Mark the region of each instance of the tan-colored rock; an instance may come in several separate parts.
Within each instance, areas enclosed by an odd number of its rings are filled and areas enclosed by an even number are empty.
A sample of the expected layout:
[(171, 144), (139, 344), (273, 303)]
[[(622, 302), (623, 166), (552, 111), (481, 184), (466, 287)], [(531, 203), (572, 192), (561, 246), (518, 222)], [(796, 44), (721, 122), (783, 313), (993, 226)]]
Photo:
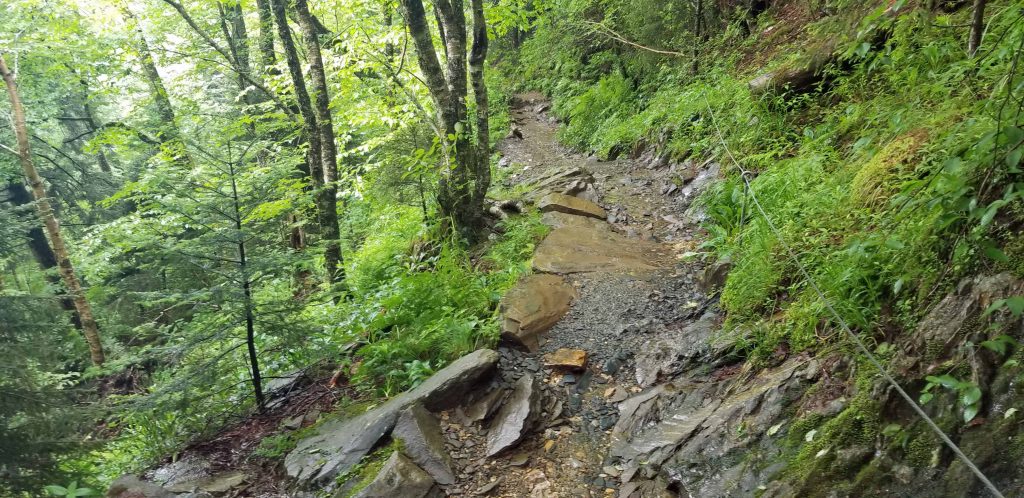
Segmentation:
[(563, 227), (553, 230), (541, 243), (534, 254), (533, 267), (536, 271), (546, 273), (572, 273), (604, 271), (609, 272), (626, 272), (647, 271), (670, 267), (672, 260), (669, 248), (658, 243), (628, 238), (610, 231), (581, 227)]
[(607, 217), (604, 209), (595, 203), (584, 199), (556, 192), (551, 192), (543, 197), (537, 204), (538, 209), (542, 212), (552, 212), (552, 211), (581, 216), (585, 216), (603, 220)]
[(543, 214), (541, 218), (542, 223), (554, 229), (566, 227), (581, 227), (600, 230), (611, 230), (611, 225), (605, 221), (596, 219), (591, 217), (582, 216), (555, 211), (551, 211)]
[(587, 352), (582, 350), (576, 349), (562, 348), (544, 356), (545, 366), (553, 368), (559, 368), (577, 371), (584, 369), (587, 361)]
[(560, 277), (555, 275), (536, 274), (528, 276), (506, 293), (502, 300), (501, 309), (503, 316), (501, 340), (534, 352), (539, 348), (538, 335), (550, 329), (568, 311), (572, 301), (576, 296), (575, 290)]

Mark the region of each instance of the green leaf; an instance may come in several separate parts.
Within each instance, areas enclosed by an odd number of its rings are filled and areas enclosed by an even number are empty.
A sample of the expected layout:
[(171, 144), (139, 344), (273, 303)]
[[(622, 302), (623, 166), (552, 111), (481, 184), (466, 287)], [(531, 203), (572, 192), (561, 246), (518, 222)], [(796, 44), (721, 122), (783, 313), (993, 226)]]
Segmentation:
[(1004, 414), (1004, 419), (1010, 418), (1016, 414), (1018, 410), (1017, 408), (1009, 408)]
[(1003, 251), (996, 247), (992, 245), (986, 245), (983, 250), (985, 255), (989, 258), (995, 261), (1003, 263), (1009, 263), (1009, 258)]
[(1006, 304), (1007, 308), (1011, 311), (1012, 315), (1016, 318), (1021, 316), (1022, 312), (1024, 312), (1024, 296), (1014, 296), (1006, 299)]
[(963, 414), (963, 418), (965, 422), (969, 422), (975, 418), (979, 410), (979, 405), (970, 405), (964, 408)]
[(926, 377), (927, 381), (932, 383), (941, 385), (946, 388), (953, 389), (957, 387), (960, 383), (957, 379), (947, 374), (948, 375), (937, 376), (930, 376)]
[(976, 404), (980, 400), (982, 396), (982, 392), (978, 386), (975, 385), (971, 385), (963, 391), (961, 400), (964, 405), (971, 405)]
[(903, 242), (896, 238), (890, 237), (885, 242), (885, 246), (891, 249), (900, 250), (904, 248), (905, 246)]
[(920, 404), (926, 404), (932, 400), (934, 396), (932, 393), (924, 392), (926, 393), (922, 393), (919, 399)]
[(1002, 341), (990, 340), (986, 340), (981, 343), (981, 347), (982, 346), (995, 352), (1001, 355), (1005, 355), (1006, 349), (1006, 343)]
[(57, 485), (48, 485), (44, 487), (45, 491), (51, 495), (56, 496), (66, 496), (68, 491), (65, 487)]
[(904, 279), (900, 278), (894, 283), (893, 288), (893, 293), (897, 295), (899, 294), (903, 287), (904, 283)]

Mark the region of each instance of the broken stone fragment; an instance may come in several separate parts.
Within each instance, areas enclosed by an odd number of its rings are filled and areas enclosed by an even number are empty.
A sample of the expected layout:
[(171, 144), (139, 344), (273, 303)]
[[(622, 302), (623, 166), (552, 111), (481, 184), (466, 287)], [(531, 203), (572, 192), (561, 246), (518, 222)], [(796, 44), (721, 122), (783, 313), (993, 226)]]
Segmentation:
[(493, 456), (517, 444), (529, 433), (539, 413), (541, 393), (538, 380), (534, 376), (525, 375), (516, 382), (512, 393), (497, 415), (487, 435), (487, 441), (486, 456)]
[(381, 469), (376, 476), (366, 487), (354, 494), (352, 498), (392, 498), (396, 497), (413, 498), (439, 497), (443, 495), (430, 475), (398, 451), (395, 451)]
[(452, 462), (444, 446), (444, 441), (439, 423), (435, 417), (423, 407), (422, 403), (415, 403), (406, 409), (400, 414), (392, 436), (402, 441), (405, 454), (416, 464), (428, 473), (438, 483), (444, 485), (455, 483), (455, 477), (452, 471)]
[(503, 341), (514, 346), (533, 352), (539, 348), (538, 335), (553, 327), (569, 309), (572, 301), (576, 296), (575, 290), (560, 277), (555, 275), (530, 275), (521, 281), (504, 295), (500, 308), (503, 314), (502, 332), (501, 337)]
[(606, 213), (604, 209), (595, 203), (584, 199), (556, 192), (551, 192), (542, 198), (537, 205), (540, 211), (545, 213), (554, 211), (574, 215), (590, 217), (602, 220), (606, 219)]
[(582, 350), (576, 349), (562, 348), (544, 356), (545, 366), (551, 368), (559, 368), (574, 371), (580, 371), (584, 369), (587, 361), (587, 352)]

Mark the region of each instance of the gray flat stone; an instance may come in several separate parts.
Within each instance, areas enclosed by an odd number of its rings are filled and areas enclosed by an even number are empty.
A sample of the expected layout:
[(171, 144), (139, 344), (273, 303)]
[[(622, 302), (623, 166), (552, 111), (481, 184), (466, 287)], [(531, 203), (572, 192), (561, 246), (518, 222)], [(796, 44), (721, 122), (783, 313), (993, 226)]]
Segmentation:
[(452, 467), (452, 461), (444, 446), (444, 441), (438, 420), (419, 403), (414, 403), (400, 414), (392, 435), (403, 443), (403, 450), (410, 460), (422, 468), (439, 484), (446, 485), (456, 482)]
[(296, 448), (285, 457), (285, 467), (288, 474), (304, 485), (331, 481), (337, 475), (351, 470), (377, 443), (380, 439), (391, 432), (401, 411), (416, 402), (422, 402), (427, 409), (436, 411), (457, 406), (469, 391), (485, 378), (489, 378), (495, 372), (499, 356), (497, 352), (487, 349), (482, 349), (462, 357), (429, 378), (416, 388), (400, 395), (352, 419), (333, 419), (321, 424), (312, 435), (298, 442)]
[(516, 383), (512, 393), (497, 415), (487, 436), (487, 445), (486, 456), (493, 456), (517, 444), (531, 430), (533, 423), (539, 414), (541, 395), (539, 381), (531, 375), (524, 375)]

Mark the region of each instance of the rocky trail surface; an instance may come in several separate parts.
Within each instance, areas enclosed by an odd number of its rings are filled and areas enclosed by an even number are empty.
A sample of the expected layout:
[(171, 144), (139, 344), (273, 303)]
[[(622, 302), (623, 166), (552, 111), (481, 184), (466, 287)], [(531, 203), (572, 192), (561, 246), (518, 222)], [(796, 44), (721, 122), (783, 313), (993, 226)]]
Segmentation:
[[(332, 418), (315, 426), (284, 459), (288, 485), (245, 486), (261, 479), (259, 469), (167, 477), (165, 467), (147, 476), (164, 488), (188, 495), (287, 496), (389, 497), (464, 496), (541, 497), (612, 496), (748, 496), (768, 489), (762, 476), (772, 471), (738, 456), (753, 450), (767, 457), (778, 451), (765, 433), (777, 431), (784, 400), (818, 374), (817, 362), (802, 357), (782, 358), (775, 367), (754, 377), (729, 356), (733, 341), (720, 333), (714, 291), (725, 272), (694, 257), (700, 237), (693, 200), (719, 172), (715, 162), (673, 164), (649, 153), (607, 162), (574, 154), (557, 143), (557, 125), (539, 94), (518, 97), (512, 134), (500, 145), (507, 186), (523, 186), (527, 199), (553, 229), (536, 248), (533, 271), (503, 298), (502, 340), (497, 350), (479, 350), (453, 363), (416, 388), (355, 416)], [(308, 414), (297, 413), (279, 420), (296, 428), (310, 425)]]

